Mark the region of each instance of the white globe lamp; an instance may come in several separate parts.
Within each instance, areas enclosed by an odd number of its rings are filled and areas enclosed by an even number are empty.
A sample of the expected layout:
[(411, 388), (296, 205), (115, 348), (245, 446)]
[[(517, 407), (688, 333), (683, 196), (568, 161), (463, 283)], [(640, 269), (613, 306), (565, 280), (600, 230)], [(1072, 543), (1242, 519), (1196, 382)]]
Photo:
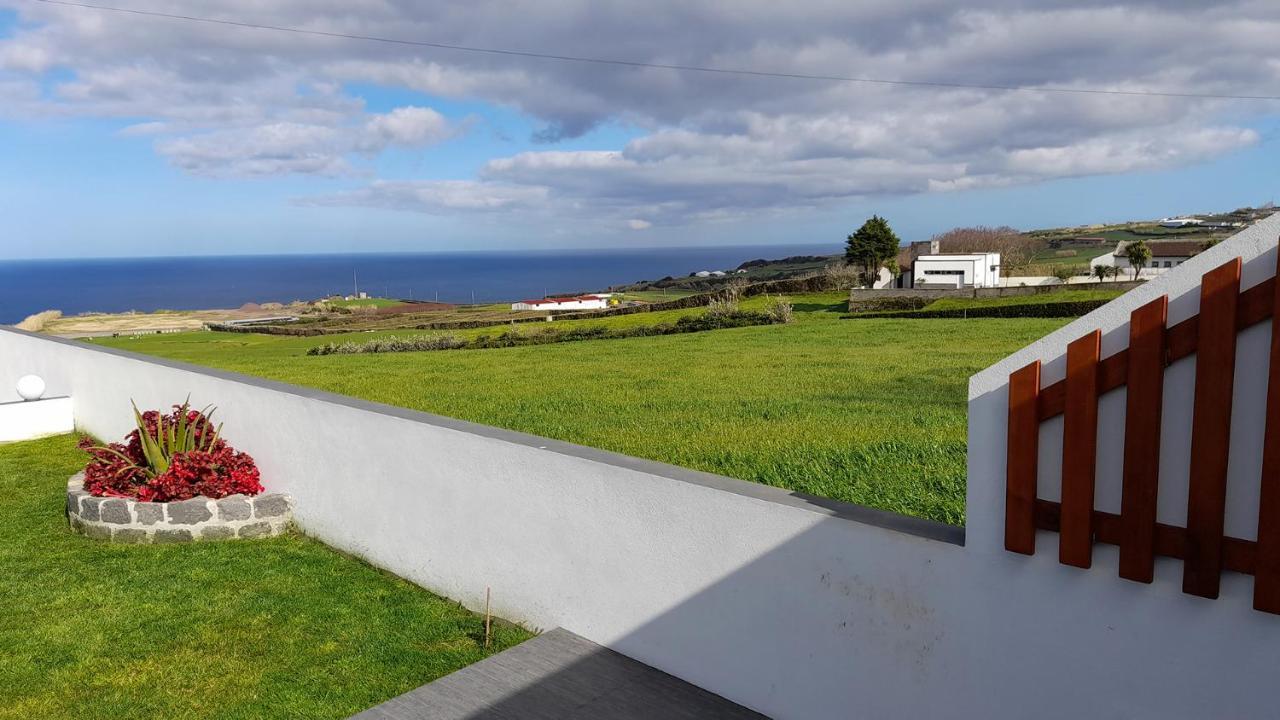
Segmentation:
[(36, 375), (27, 375), (20, 378), (16, 385), (16, 390), (19, 396), (25, 401), (32, 401), (40, 399), (43, 395), (46, 389), (46, 385), (43, 379)]

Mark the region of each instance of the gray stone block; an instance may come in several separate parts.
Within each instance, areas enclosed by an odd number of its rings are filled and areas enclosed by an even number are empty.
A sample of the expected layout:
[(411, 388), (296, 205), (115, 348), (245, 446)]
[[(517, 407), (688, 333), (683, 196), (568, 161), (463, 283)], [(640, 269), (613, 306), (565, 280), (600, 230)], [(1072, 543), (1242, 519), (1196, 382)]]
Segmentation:
[(252, 509), (249, 501), (244, 495), (233, 495), (216, 501), (219, 519), (224, 521), (245, 520), (250, 519)]
[(109, 540), (111, 536), (111, 531), (109, 527), (95, 523), (85, 523), (82, 530), (83, 534), (89, 538), (101, 540)]
[(147, 535), (145, 531), (140, 529), (124, 528), (116, 528), (112, 534), (112, 541), (119, 543), (144, 543), (147, 539)]
[(288, 510), (288, 501), (285, 496), (277, 493), (271, 493), (258, 496), (254, 500), (254, 514), (256, 518), (273, 517), (279, 517), (285, 515)]
[(167, 510), (169, 523), (191, 525), (206, 521), (212, 517), (212, 513), (208, 507), (208, 501), (201, 498), (196, 498), (189, 500), (169, 503)]
[(271, 525), (267, 522), (256, 522), (241, 527), (238, 532), (239, 537), (244, 538), (254, 538), (268, 536), (271, 532)]
[(81, 518), (86, 521), (98, 521), (100, 518), (99, 506), (103, 498), (94, 496), (88, 496), (81, 499), (80, 514)]
[(128, 524), (132, 522), (127, 502), (119, 498), (111, 498), (103, 501), (100, 505), (100, 515), (103, 522), (115, 524)]
[(147, 502), (136, 502), (134, 507), (137, 523), (148, 526), (153, 525), (164, 520), (164, 504)]
[(200, 536), (202, 540), (220, 540), (232, 538), (236, 535), (231, 528), (223, 526), (210, 526), (202, 528)]
[(80, 490), (69, 490), (67, 496), (66, 511), (68, 515), (79, 515), (80, 511), (80, 504), (82, 499), (89, 496), (87, 492)]
[(184, 529), (173, 530), (161, 529), (155, 530), (154, 542), (158, 544), (177, 543), (190, 542), (193, 538), (191, 531)]

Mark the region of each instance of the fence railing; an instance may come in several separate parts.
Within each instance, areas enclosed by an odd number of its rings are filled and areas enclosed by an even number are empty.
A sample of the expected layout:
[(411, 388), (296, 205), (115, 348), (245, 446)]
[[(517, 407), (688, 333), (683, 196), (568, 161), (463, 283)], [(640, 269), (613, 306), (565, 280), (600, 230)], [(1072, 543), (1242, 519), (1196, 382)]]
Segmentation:
[[(1254, 608), (1280, 615), (1280, 314), (1280, 285), (1273, 277), (1241, 293), (1241, 258), (1236, 258), (1202, 276), (1199, 314), (1168, 327), (1168, 296), (1163, 296), (1131, 312), (1128, 348), (1100, 359), (1101, 333), (1096, 330), (1074, 341), (1067, 348), (1065, 379), (1041, 388), (1039, 360), (1011, 373), (1009, 384), (1005, 549), (1034, 555), (1037, 529), (1059, 533), (1059, 562), (1089, 569), (1095, 542), (1119, 546), (1119, 576), (1129, 580), (1152, 583), (1156, 555), (1183, 560), (1183, 592), (1216, 599), (1223, 569), (1254, 575)], [(1224, 530), (1237, 333), (1270, 318), (1272, 334), (1256, 541), (1225, 536)], [(1157, 522), (1164, 368), (1194, 354), (1196, 358), (1186, 528)], [(1127, 388), (1120, 514), (1094, 509), (1099, 397), (1122, 386)], [(1037, 489), (1040, 423), (1062, 415), (1061, 502), (1039, 499)]]

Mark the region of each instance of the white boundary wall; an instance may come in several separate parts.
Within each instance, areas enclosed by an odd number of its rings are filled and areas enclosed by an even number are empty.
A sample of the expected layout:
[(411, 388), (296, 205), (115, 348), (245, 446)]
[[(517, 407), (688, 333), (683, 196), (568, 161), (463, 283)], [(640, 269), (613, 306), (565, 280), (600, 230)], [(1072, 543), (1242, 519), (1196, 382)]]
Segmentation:
[[(308, 533), (473, 608), (481, 607), (486, 586), (492, 587), (496, 613), (541, 628), (562, 626), (775, 718), (1273, 717), (1276, 667), (1280, 667), (1280, 618), (1250, 610), (1251, 579), (1227, 573), (1219, 601), (1182, 595), (1177, 564), (1161, 561), (1152, 587), (1117, 579), (1113, 552), (1100, 545), (1093, 571), (1058, 566), (1053, 538), (1042, 535), (1040, 554), (1030, 558), (1002, 551), (1005, 384), (1009, 370), (1040, 356), (1052, 381), (1066, 342), (1092, 327), (1105, 328), (1104, 355), (1114, 351), (1127, 310), (1164, 289), (1174, 292), (1229, 255), (1262, 256), (1246, 265), (1246, 286), (1269, 274), (1280, 215), (1192, 262), (980, 374), (972, 380), (968, 547), (960, 530), (553, 441), (294, 387), (10, 330), (0, 331), (0, 389), (27, 372), (43, 375), (52, 393), (72, 395), (78, 426), (106, 438), (122, 435), (131, 425), (130, 398), (149, 408), (179, 402), (189, 393), (194, 404), (217, 403), (229, 439), (257, 458), (268, 489), (293, 495), (297, 520)], [(1185, 298), (1173, 304), (1174, 322), (1189, 313)], [(1244, 536), (1236, 517), (1227, 528)]]

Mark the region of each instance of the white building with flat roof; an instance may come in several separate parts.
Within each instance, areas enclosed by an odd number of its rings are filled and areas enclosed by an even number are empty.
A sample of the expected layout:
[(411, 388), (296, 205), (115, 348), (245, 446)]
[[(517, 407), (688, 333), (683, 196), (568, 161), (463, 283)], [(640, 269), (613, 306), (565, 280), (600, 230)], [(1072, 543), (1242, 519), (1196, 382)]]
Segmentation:
[(937, 289), (997, 287), (1000, 283), (1000, 253), (976, 253), (974, 254), (943, 254), (918, 256), (913, 262), (913, 287), (926, 289), (933, 288)]
[(559, 297), (520, 301), (511, 304), (511, 311), (528, 310), (551, 311), (605, 309), (609, 307), (611, 294), (595, 294), (569, 297)]

